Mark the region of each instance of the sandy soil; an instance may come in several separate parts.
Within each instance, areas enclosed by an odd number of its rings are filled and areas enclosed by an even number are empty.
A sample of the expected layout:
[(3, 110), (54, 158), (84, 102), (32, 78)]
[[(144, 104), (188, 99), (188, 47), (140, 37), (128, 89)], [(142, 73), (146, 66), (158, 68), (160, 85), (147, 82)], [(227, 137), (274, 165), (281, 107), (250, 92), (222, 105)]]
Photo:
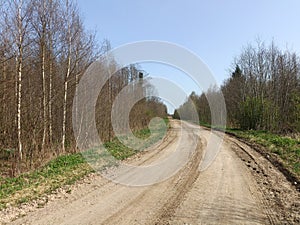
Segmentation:
[[(49, 199), (48, 203), (41, 208), (27, 206), (23, 210), (22, 216), (9, 224), (31, 224), (35, 225), (62, 224), (78, 224), (82, 225), (89, 224), (142, 224), (300, 224), (300, 196), (298, 191), (287, 181), (283, 175), (264, 158), (245, 144), (233, 138), (225, 136), (221, 150), (210, 167), (204, 171), (199, 171), (199, 165), (203, 156), (203, 150), (207, 144), (210, 137), (210, 131), (203, 129), (199, 132), (197, 126), (177, 121), (171, 121), (172, 128), (161, 144), (153, 149), (139, 154), (128, 160), (127, 163), (134, 165), (153, 165), (159, 160), (168, 158), (169, 155), (176, 155), (172, 159), (172, 163), (178, 163), (180, 170), (170, 178), (152, 185), (134, 187), (115, 183), (108, 180), (99, 175), (93, 175), (83, 181), (71, 187), (71, 193), (62, 192)], [(3, 222), (12, 219), (13, 210), (0, 213)], [(174, 148), (179, 145), (182, 150), (181, 155), (177, 155)], [(138, 179), (142, 179), (141, 175), (130, 173), (125, 176), (130, 177), (134, 176)], [(162, 171), (168, 171), (168, 167), (160, 167)], [(160, 176), (164, 176), (164, 172), (160, 172)]]

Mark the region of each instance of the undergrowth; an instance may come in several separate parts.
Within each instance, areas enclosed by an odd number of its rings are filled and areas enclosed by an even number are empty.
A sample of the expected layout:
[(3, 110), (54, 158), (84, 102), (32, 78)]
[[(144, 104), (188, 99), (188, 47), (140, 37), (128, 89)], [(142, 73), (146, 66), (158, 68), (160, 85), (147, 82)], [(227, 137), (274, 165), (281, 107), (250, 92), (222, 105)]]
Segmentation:
[(286, 167), (300, 178), (300, 140), (289, 137), (283, 136), (266, 131), (255, 131), (253, 130), (245, 131), (234, 129), (227, 129), (227, 131), (247, 140), (251, 142), (254, 142), (265, 147), (266, 150), (277, 155), (281, 158), (283, 162), (285, 167)]
[[(5, 177), (5, 178), (0, 175), (0, 210), (7, 207), (9, 205), (13, 206), (33, 200), (50, 193), (59, 188), (65, 185), (71, 185), (88, 174), (95, 172), (95, 171), (87, 162), (86, 156), (90, 153), (87, 150), (87, 153), (79, 153), (60, 156), (53, 160), (52, 160), (42, 167), (36, 170), (22, 174), (17, 177), (11, 177), (13, 178)], [(128, 147), (120, 142), (116, 137), (113, 140), (104, 144), (105, 148), (109, 151), (106, 151), (106, 155), (111, 155), (118, 160), (123, 160), (137, 153), (138, 151)], [(151, 133), (149, 129), (145, 129), (134, 132), (134, 136), (145, 140), (140, 148), (142, 150), (162, 139), (165, 134), (165, 128), (158, 126)], [(168, 119), (164, 121), (168, 126)], [(129, 137), (127, 141), (131, 141)], [(102, 155), (96, 157), (103, 157)]]

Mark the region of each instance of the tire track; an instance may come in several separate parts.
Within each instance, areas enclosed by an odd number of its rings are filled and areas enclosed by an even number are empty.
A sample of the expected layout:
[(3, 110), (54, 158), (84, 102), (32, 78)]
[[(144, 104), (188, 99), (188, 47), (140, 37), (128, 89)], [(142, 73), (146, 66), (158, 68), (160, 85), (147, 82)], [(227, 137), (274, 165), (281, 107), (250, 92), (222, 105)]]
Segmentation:
[[(155, 193), (160, 193), (160, 196), (156, 196), (157, 200), (160, 206), (156, 209), (152, 208), (156, 213), (142, 223), (145, 224), (167, 224), (167, 221), (171, 218), (175, 211), (175, 210), (184, 198), (184, 194), (188, 192), (199, 175), (198, 167), (202, 157), (202, 148), (201, 143), (199, 140), (195, 151), (191, 157), (190, 161), (172, 177), (162, 183), (153, 185), (149, 187), (144, 191), (128, 202), (118, 211), (106, 219), (100, 224), (117, 224), (124, 223), (124, 218), (133, 211), (137, 209), (141, 209), (141, 202), (151, 204), (150, 202), (153, 202), (153, 196), (155, 196)], [(188, 135), (190, 139), (199, 138), (198, 136), (193, 133)], [(135, 224), (133, 220), (129, 224)]]
[(238, 156), (245, 164), (250, 171), (254, 179), (256, 180), (260, 195), (260, 200), (261, 200), (268, 217), (270, 224), (292, 224), (300, 222), (300, 218), (299, 207), (297, 210), (297, 206), (300, 206), (300, 196), (296, 189), (290, 183), (282, 173), (267, 159), (258, 152), (254, 150), (246, 144), (234, 138), (227, 136), (227, 140), (233, 145), (233, 150)]
[[(180, 154), (172, 160), (176, 166), (180, 164), (183, 152), (190, 159), (178, 170), (176, 174), (164, 181), (150, 186), (132, 187), (109, 182), (99, 176), (89, 185), (85, 185), (83, 190), (74, 191), (67, 197), (47, 204), (44, 209), (40, 209), (14, 222), (13, 224), (49, 225), (68, 224), (72, 225), (95, 224), (122, 224), (126, 225), (145, 224), (156, 224), (160, 225), (171, 224), (300, 224), (299, 209), (300, 205), (299, 196), (296, 191), (285, 178), (271, 163), (250, 147), (233, 138), (226, 136), (219, 154), (207, 170), (199, 172), (199, 165), (203, 157), (204, 147), (208, 145), (210, 136), (210, 130), (203, 129), (199, 131), (196, 125), (182, 123), (178, 121), (170, 120), (172, 128), (161, 144), (151, 151), (142, 152), (125, 161), (133, 165), (142, 166), (151, 164), (173, 153), (177, 142), (182, 142), (180, 146)], [(162, 166), (161, 170), (168, 170), (171, 164)], [(196, 145), (196, 151), (192, 150)], [(100, 185), (94, 187), (95, 183)]]

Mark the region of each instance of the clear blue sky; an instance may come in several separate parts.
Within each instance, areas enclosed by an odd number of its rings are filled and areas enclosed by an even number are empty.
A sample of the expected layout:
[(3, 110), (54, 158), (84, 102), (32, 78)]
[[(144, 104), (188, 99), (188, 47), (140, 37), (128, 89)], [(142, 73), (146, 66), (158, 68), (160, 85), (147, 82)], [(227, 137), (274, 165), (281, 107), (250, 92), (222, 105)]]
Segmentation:
[[(96, 29), (99, 42), (107, 37), (113, 48), (130, 42), (146, 40), (161, 40), (176, 43), (189, 49), (198, 55), (210, 68), (219, 84), (229, 76), (228, 70), (232, 66), (233, 58), (241, 52), (242, 47), (258, 38), (268, 43), (273, 39), (282, 48), (288, 48), (295, 51), (300, 52), (300, 0), (222, 0), (147, 0), (78, 0), (79, 7), (88, 29)], [(145, 66), (156, 75), (170, 76), (169, 72), (175, 72), (158, 66), (154, 67)], [(182, 78), (181, 83), (188, 92), (196, 88), (191, 82)]]

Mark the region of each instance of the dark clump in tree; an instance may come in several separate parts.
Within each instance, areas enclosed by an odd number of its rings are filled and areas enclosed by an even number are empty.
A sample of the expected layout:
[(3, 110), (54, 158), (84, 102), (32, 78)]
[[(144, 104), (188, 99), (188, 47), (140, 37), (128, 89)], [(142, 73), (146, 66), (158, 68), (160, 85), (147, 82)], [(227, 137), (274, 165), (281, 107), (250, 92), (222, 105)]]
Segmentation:
[(173, 114), (173, 118), (176, 119), (180, 119), (180, 117), (177, 109), (175, 109)]

